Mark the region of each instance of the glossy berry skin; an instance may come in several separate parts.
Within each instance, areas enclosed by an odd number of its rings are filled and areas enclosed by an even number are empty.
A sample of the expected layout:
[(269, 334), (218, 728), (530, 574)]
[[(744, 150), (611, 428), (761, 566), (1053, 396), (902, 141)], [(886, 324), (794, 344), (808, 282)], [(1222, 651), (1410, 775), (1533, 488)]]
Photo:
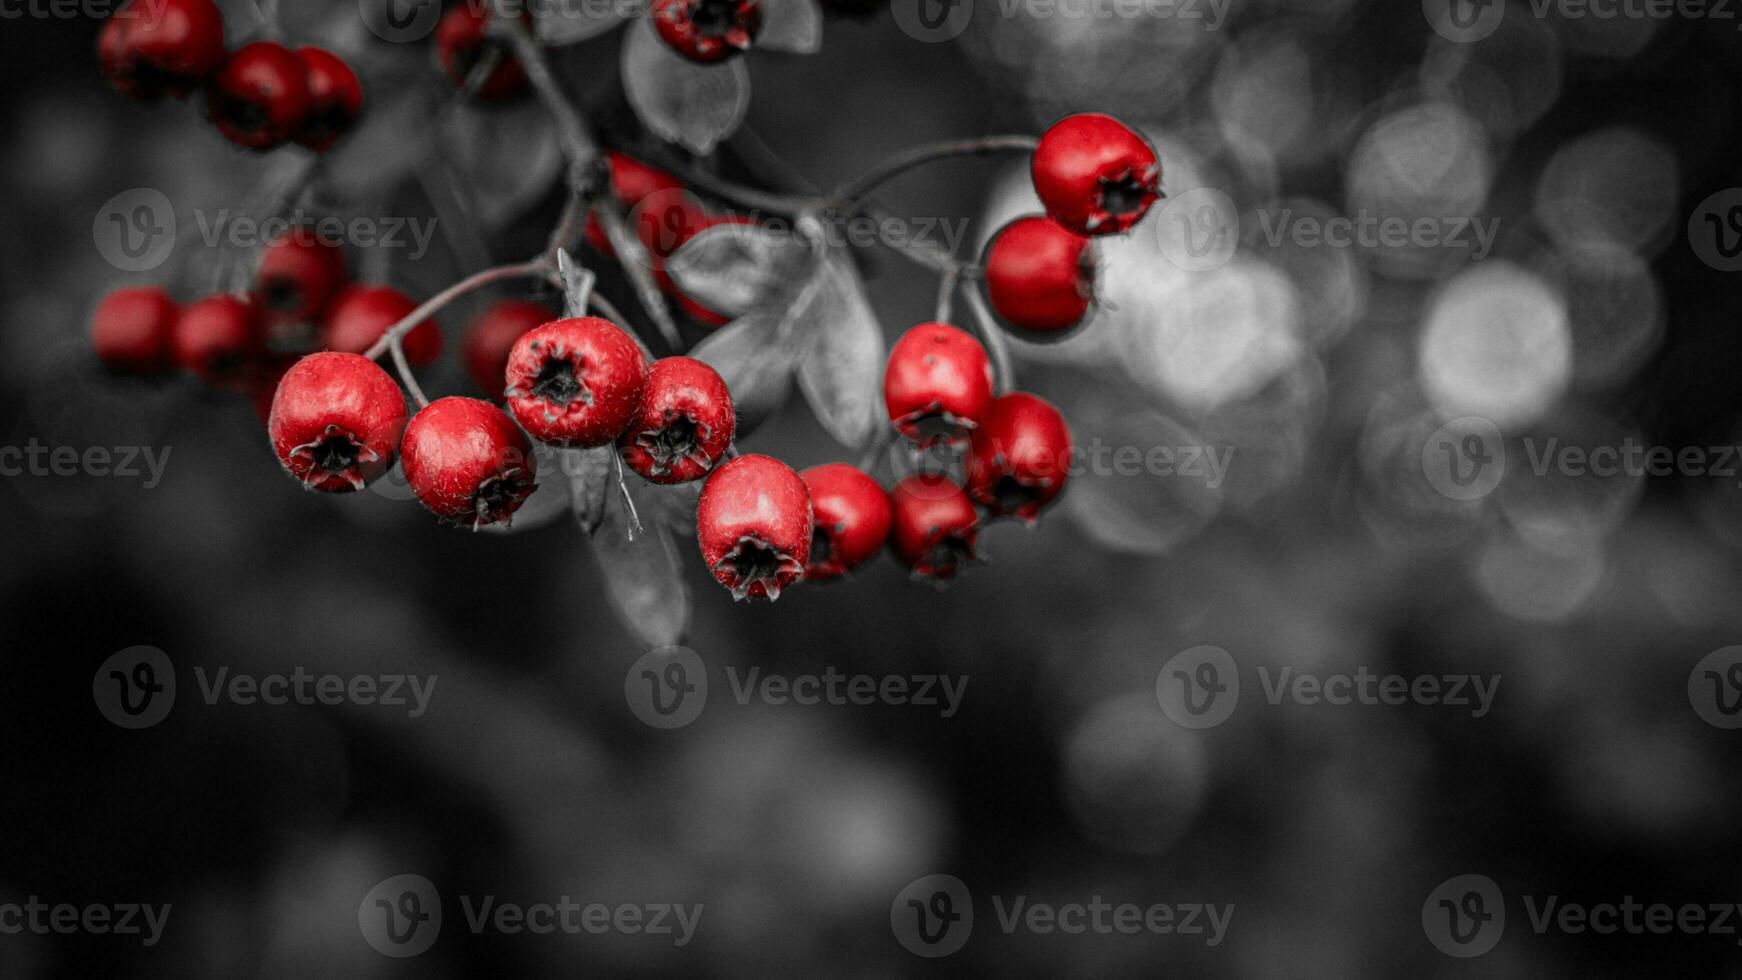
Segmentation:
[(963, 566), (977, 561), (975, 550), (979, 529), (979, 518), (971, 500), (956, 483), (946, 476), (935, 474), (917, 474), (900, 481), (891, 493), (893, 513), (891, 543), (894, 554), (917, 578), (928, 579), (941, 586), (954, 578)]
[(680, 356), (660, 359), (651, 366), (638, 413), (618, 440), (624, 464), (644, 478), (658, 484), (685, 483), (705, 476), (729, 449), (735, 433), (735, 411), (727, 384), (713, 368), (698, 360)]
[(317, 47), (301, 47), (295, 53), (306, 69), (310, 105), (304, 123), (295, 138), (298, 143), (317, 152), (326, 152), (352, 129), (362, 115), (364, 97), (360, 80), (349, 64), (333, 53)]
[(129, 0), (106, 21), (99, 35), (98, 52), (100, 65), (111, 86), (128, 98), (148, 102), (168, 96), (183, 98), (203, 85), (226, 60), (222, 14), (212, 0)]
[(506, 522), (536, 488), (536, 459), (524, 434), (504, 412), (487, 402), (471, 398), (451, 397), (439, 399), (420, 410), (407, 425), (401, 445), (402, 467), (409, 486), (425, 507), (442, 519), (473, 527)]
[(489, 307), (468, 325), (462, 339), (462, 360), (470, 378), (492, 399), (501, 400), (506, 386), (505, 376), (511, 349), (516, 341), (527, 332), (556, 318), (550, 309), (538, 303), (519, 300), (499, 302)]
[(309, 489), (327, 492), (357, 492), (390, 469), (406, 422), (405, 401), (397, 384), (378, 364), (357, 354), (325, 352), (302, 357), (279, 379), (266, 424), (275, 453), (287, 472)]
[(186, 307), (177, 321), (172, 340), (172, 350), (175, 362), (214, 386), (246, 391), (255, 376), (264, 352), (261, 310), (249, 299), (228, 294), (219, 294), (202, 299)]
[(444, 15), (435, 29), (436, 54), (440, 66), (456, 87), (464, 87), (472, 71), (493, 51), (498, 63), (477, 89), (476, 96), (485, 101), (504, 101), (519, 97), (528, 91), (529, 83), (524, 68), (505, 46), (487, 36), (491, 16), (487, 5), (460, 3)]
[(718, 63), (749, 49), (761, 27), (762, 7), (759, 0), (654, 0), (650, 12), (656, 32), (670, 48), (686, 58), (699, 63)]
[[(419, 304), (398, 290), (383, 286), (350, 285), (344, 288), (332, 302), (322, 326), (320, 342), (324, 349), (361, 354), (370, 349), (387, 330), (417, 309)], [(433, 317), (414, 328), (404, 337), (403, 347), (411, 366), (424, 366), (436, 360), (443, 347), (443, 338)]]
[(978, 340), (958, 328), (942, 323), (922, 323), (908, 330), (892, 348), (884, 375), (884, 395), (888, 416), (903, 436), (924, 446), (940, 442), (958, 443), (964, 441), (993, 397), (993, 382), (988, 354)]
[(647, 361), (633, 339), (615, 324), (597, 317), (567, 318), (549, 323), (521, 336), (512, 347), (506, 372), (507, 405), (517, 421), (535, 438), (554, 445), (575, 448), (589, 448), (610, 444), (627, 429), (639, 410), (648, 373)]
[(319, 317), (345, 284), (347, 277), (345, 255), (340, 246), (319, 236), (309, 229), (299, 227), (275, 239), (262, 250), (256, 278), (257, 292), (265, 306), (273, 312), (298, 321), (306, 321)]
[(1084, 318), (1093, 297), (1093, 261), (1088, 240), (1041, 216), (1027, 216), (1009, 223), (996, 234), (987, 250), (985, 274), (991, 305), (1006, 323), (1027, 332), (1025, 338), (1037, 341), (1061, 339)]
[(803, 576), (812, 541), (813, 522), (810, 498), (804, 482), (788, 465), (765, 455), (748, 454), (729, 461), (714, 471), (704, 485), (697, 505), (697, 536), (703, 560), (716, 579), (739, 600), (758, 598), (778, 599), (781, 591)]
[(1160, 195), (1161, 168), (1156, 152), (1146, 139), (1112, 117), (1100, 114), (1078, 114), (1059, 121), (1043, 135), (1032, 159), (1032, 182), (1050, 218), (1081, 236), (1123, 233), (1140, 221)]
[(800, 473), (811, 496), (814, 525), (812, 544), (805, 577), (813, 582), (836, 579), (864, 564), (883, 548), (888, 538), (893, 519), (893, 508), (889, 496), (876, 480), (851, 464), (833, 463), (810, 468)]
[[(632, 211), (644, 200), (663, 191), (683, 192), (684, 182), (665, 171), (615, 151), (605, 151), (609, 174), (608, 186), (613, 197), (622, 204), (626, 211)], [(585, 232), (587, 243), (596, 251), (605, 257), (614, 258), (615, 253), (602, 225), (598, 222), (596, 208), (589, 212)]]
[(1072, 437), (1060, 412), (1048, 401), (1026, 393), (1013, 393), (994, 400), (974, 433), (966, 464), (966, 492), (993, 516), (1012, 516), (1033, 525), (1040, 511), (1060, 495), (1067, 481), (1072, 449)]
[(177, 305), (162, 288), (150, 287), (118, 289), (106, 295), (93, 312), (91, 320), (91, 336), (93, 351), (106, 368), (120, 374), (148, 375), (164, 372), (171, 366), (171, 346), (180, 311)]
[(207, 109), (220, 132), (233, 143), (250, 149), (269, 150), (293, 140), (301, 133), (310, 113), (311, 103), (307, 68), (294, 52), (274, 42), (260, 40), (233, 52), (207, 86)]

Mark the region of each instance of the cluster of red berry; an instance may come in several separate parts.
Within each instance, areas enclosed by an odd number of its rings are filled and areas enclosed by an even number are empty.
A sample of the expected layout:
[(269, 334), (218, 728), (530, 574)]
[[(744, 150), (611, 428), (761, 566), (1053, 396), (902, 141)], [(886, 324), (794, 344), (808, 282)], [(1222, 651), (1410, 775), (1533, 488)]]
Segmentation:
[(344, 60), (326, 49), (304, 46), (293, 51), (273, 41), (257, 41), (228, 52), (222, 15), (213, 0), (130, 0), (107, 21), (99, 37), (99, 62), (113, 87), (131, 99), (150, 102), (168, 96), (183, 99), (197, 89), (204, 89), (208, 113), (221, 133), (232, 142), (254, 150), (269, 150), (294, 141), (319, 153), (327, 150), (355, 125), (363, 110), (363, 90), (356, 74)]

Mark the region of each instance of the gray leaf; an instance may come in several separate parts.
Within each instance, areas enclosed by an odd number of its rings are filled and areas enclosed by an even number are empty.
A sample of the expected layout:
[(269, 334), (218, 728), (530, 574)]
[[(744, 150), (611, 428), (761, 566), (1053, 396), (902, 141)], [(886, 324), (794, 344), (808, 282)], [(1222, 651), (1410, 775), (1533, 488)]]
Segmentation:
[(614, 489), (613, 467), (615, 447), (610, 445), (591, 449), (561, 450), (558, 454), (559, 464), (567, 478), (572, 512), (582, 529), (590, 534), (597, 532), (603, 521), (607, 497)]
[(817, 0), (763, 0), (763, 24), (756, 41), (757, 49), (806, 54), (812, 54), (820, 50), (822, 39), (822, 14)]
[(826, 431), (851, 449), (865, 446), (884, 422), (881, 377), (885, 354), (883, 333), (865, 295), (863, 284), (849, 257), (835, 251), (826, 257), (818, 273), (824, 282), (802, 317), (800, 342), (804, 352), (798, 364), (798, 383)]
[(531, 5), (535, 20), (535, 34), (541, 43), (554, 47), (581, 42), (607, 33), (631, 17), (639, 16), (645, 10), (645, 4), (631, 0), (542, 0)]
[[(688, 584), (683, 578), (681, 560), (673, 536), (663, 521), (646, 521), (647, 507), (637, 507), (643, 511), (644, 531), (631, 539), (629, 513), (621, 492), (614, 485), (606, 495), (604, 519), (593, 536), (594, 551), (612, 604), (621, 621), (639, 640), (653, 647), (682, 643), (690, 623), (692, 599)], [(631, 480), (632, 492), (646, 495), (649, 488)]]
[(742, 317), (711, 334), (693, 349), (689, 355), (712, 366), (728, 385), (738, 417), (738, 431), (740, 438), (758, 426), (783, 405), (788, 395), (795, 356), (791, 345), (781, 342), (782, 325), (788, 320), (789, 309), (768, 307)]
[(667, 260), (666, 267), (684, 293), (708, 308), (730, 317), (741, 316), (756, 308), (772, 304), (793, 283), (799, 281), (812, 258), (810, 249), (794, 236), (756, 225), (729, 223), (712, 226), (692, 238)]
[(629, 29), (622, 54), (621, 71), (627, 99), (644, 125), (659, 138), (680, 144), (698, 155), (708, 155), (719, 141), (737, 129), (748, 110), (750, 90), (748, 74), (741, 57), (716, 65), (698, 65), (673, 52), (658, 38), (649, 18), (641, 17)]

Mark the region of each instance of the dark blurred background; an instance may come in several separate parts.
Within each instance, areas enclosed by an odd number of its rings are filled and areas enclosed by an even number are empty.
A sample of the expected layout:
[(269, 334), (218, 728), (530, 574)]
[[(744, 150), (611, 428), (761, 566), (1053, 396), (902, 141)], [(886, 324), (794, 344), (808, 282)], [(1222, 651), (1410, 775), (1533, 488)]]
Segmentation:
[[(1171, 199), (1214, 190), (1239, 209), (1240, 249), (1215, 269), (1182, 269), (1176, 236), (1202, 213), (1158, 209), (1132, 237), (1103, 247), (1102, 311), (1076, 340), (1018, 352), (1020, 382), (1060, 403), (1081, 443), (1231, 449), (1227, 479), (1084, 473), (1037, 530), (999, 524), (985, 535), (991, 562), (938, 593), (884, 559), (845, 583), (796, 589), (777, 604), (734, 604), (681, 542), (696, 603), (689, 645), (710, 668), (710, 702), (694, 724), (663, 731), (637, 720), (624, 681), (646, 648), (612, 616), (585, 535), (567, 519), (503, 536), (444, 528), (390, 486), (342, 500), (304, 493), (278, 470), (248, 399), (103, 377), (83, 334), (90, 307), (111, 287), (165, 282), (189, 300), (236, 258), (185, 238), (167, 264), (143, 274), (117, 271), (93, 244), (93, 220), (116, 193), (159, 188), (186, 223), (244, 203), (297, 162), (232, 150), (191, 105), (131, 106), (105, 90), (93, 59), (96, 18), (21, 17), (1, 24), (0, 407), (8, 444), (167, 450), (162, 480), (21, 475), (0, 481), (0, 618), (10, 635), (1, 700), (0, 902), (171, 904), (161, 943), (114, 935), (0, 934), (0, 974), (10, 977), (607, 976), (1738, 976), (1734, 935), (1535, 932), (1521, 898), (1704, 905), (1742, 900), (1737, 737), (1698, 708), (1696, 663), (1741, 638), (1742, 475), (1536, 475), (1528, 445), (1720, 447), (1741, 443), (1737, 280), (1699, 239), (1711, 196), (1742, 183), (1738, 22), (1714, 17), (1540, 18), (1518, 1), (1485, 39), (1449, 40), (1414, 2), (1235, 0), (1219, 28), (1172, 18), (1035, 19), (984, 2), (957, 41), (917, 41), (888, 10), (828, 20), (820, 57), (752, 54), (749, 133), (820, 186), (835, 184), (884, 154), (927, 139), (1040, 130), (1067, 111), (1105, 110), (1145, 129), (1161, 148)], [(428, 256), (352, 257), (420, 298), (480, 266), (534, 253), (563, 200), (528, 148), (463, 111), (434, 122), (403, 94), (440, 90), (427, 45), (388, 45), (360, 29), (347, 5), (302, 1), (285, 19), (356, 60), (371, 94), (367, 151), (341, 150), (321, 210), (444, 221)], [(726, 668), (968, 678), (958, 714), (923, 707), (737, 704)], [(694, 936), (471, 934), (460, 895), (508, 902), (702, 903)], [(992, 900), (1234, 904), (1227, 937), (1003, 932)], [(430, 707), (205, 704), (194, 671), (412, 675), (439, 677)], [(1267, 703), (1258, 670), (1500, 677), (1493, 708)], [(974, 241), (1033, 203), (1019, 161), (946, 163), (891, 185), (881, 198), (906, 214), (975, 219)], [(1493, 248), (1333, 247), (1265, 237), (1288, 214), (1499, 219)], [(366, 943), (358, 907), (379, 881), (416, 873), (439, 887), (447, 924), (429, 952), (400, 961)], [(139, 732), (115, 726), (92, 703), (93, 673), (113, 654), (143, 644), (168, 655), (180, 690), (168, 718)], [(931, 873), (960, 877), (976, 903), (973, 938), (947, 959), (913, 956), (890, 926), (896, 894)], [(1452, 500), (1424, 478), (1424, 445), (1449, 418), (1491, 419), (1507, 440), (1508, 470), (1492, 494)], [(1506, 935), (1478, 959), (1445, 956), (1423, 925), (1436, 886), (1465, 873), (1488, 875), (1506, 896)], [(1226, 650), (1242, 669), (1239, 709), (1213, 729), (1177, 725), (1157, 703), (1171, 657), (1205, 643)], [(564, 81), (619, 139), (637, 136), (615, 78), (620, 32), (560, 52)], [(885, 250), (865, 252), (865, 275), (887, 337), (931, 315), (934, 281)], [(798, 399), (744, 445), (805, 466), (856, 455), (830, 441)], [(472, 393), (451, 356), (423, 382), (432, 393)], [(233, 39), (259, 28), (241, 3), (226, 8)], [(442, 316), (451, 349), (473, 301)], [(532, 103), (520, 109), (509, 133), (542, 127)], [(473, 201), (434, 204), (448, 185), (472, 187)]]

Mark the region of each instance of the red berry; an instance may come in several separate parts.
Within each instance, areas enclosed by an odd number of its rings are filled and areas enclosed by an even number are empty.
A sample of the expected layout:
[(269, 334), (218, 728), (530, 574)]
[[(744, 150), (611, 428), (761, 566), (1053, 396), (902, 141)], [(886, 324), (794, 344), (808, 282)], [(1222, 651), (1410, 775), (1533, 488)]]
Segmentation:
[(317, 152), (325, 152), (352, 129), (361, 116), (363, 107), (363, 90), (357, 75), (347, 62), (330, 52), (316, 47), (301, 47), (295, 53), (306, 69), (310, 99), (310, 107), (300, 132), (296, 136), (297, 142)]
[(656, 31), (669, 47), (690, 60), (702, 63), (715, 63), (729, 58), (749, 48), (761, 27), (762, 7), (758, 0), (655, 0), (650, 12)]
[(251, 299), (220, 293), (200, 300), (183, 309), (173, 333), (172, 350), (176, 362), (213, 385), (245, 391), (252, 381), (264, 353), (261, 312)]
[(888, 495), (874, 479), (855, 466), (843, 462), (811, 467), (801, 473), (811, 498), (815, 526), (806, 574), (807, 580), (822, 581), (835, 579), (865, 563), (883, 547), (888, 537), (893, 519), (893, 508)]
[(443, 17), (436, 27), (435, 40), (438, 63), (455, 86), (464, 86), (472, 72), (487, 57), (495, 57), (497, 65), (475, 92), (479, 98), (490, 101), (502, 101), (520, 96), (528, 90), (528, 79), (524, 69), (508, 47), (489, 36), (488, 31), (491, 16), (488, 5), (462, 2)]
[(153, 374), (167, 370), (171, 363), (171, 345), (179, 314), (178, 306), (163, 289), (152, 287), (117, 289), (103, 298), (91, 316), (91, 333), (93, 350), (101, 362), (112, 371), (130, 374)]
[(1059, 411), (1044, 399), (1025, 393), (1011, 393), (993, 401), (974, 433), (966, 464), (966, 491), (993, 515), (1015, 517), (1032, 524), (1040, 511), (1061, 493), (1067, 481), (1072, 447), (1071, 435)]
[(112, 86), (126, 97), (142, 101), (155, 100), (169, 94), (181, 99), (200, 86), (224, 63), (226, 54), (222, 14), (212, 0), (130, 0), (108, 19), (99, 36), (98, 54), (102, 70)]
[(296, 228), (275, 239), (262, 250), (256, 280), (256, 287), (263, 302), (271, 310), (298, 321), (304, 321), (319, 317), (346, 282), (346, 260), (341, 247), (306, 228)]
[(992, 373), (987, 353), (977, 339), (950, 325), (932, 322), (919, 324), (905, 333), (892, 348), (884, 378), (884, 395), (889, 418), (904, 436), (923, 445), (963, 441), (993, 397)]
[[(665, 171), (615, 151), (606, 151), (610, 192), (623, 206), (626, 211), (632, 211), (646, 199), (662, 191), (684, 191), (683, 181)], [(589, 212), (585, 232), (587, 241), (594, 250), (607, 257), (614, 257), (614, 252), (603, 227), (598, 223), (595, 209)]]
[(601, 318), (583, 317), (554, 321), (521, 336), (512, 347), (506, 372), (508, 408), (529, 434), (544, 442), (567, 447), (594, 447), (609, 444), (624, 432), (640, 407), (648, 370), (645, 357), (633, 339), (615, 324)]
[(474, 527), (507, 521), (536, 487), (536, 459), (524, 434), (505, 413), (485, 400), (447, 396), (419, 410), (407, 426), (401, 446), (403, 470), (408, 484), (425, 507), (441, 518)]
[(493, 399), (501, 399), (506, 386), (505, 378), (510, 352), (515, 342), (525, 333), (552, 320), (555, 316), (547, 307), (534, 302), (514, 300), (496, 303), (487, 309), (468, 325), (462, 339), (462, 359), (467, 371), (476, 384)]
[(708, 473), (729, 448), (735, 433), (735, 412), (727, 385), (713, 368), (698, 360), (679, 356), (658, 360), (650, 367), (639, 411), (619, 440), (624, 464), (649, 481), (660, 484), (674, 484), (697, 480)]
[(916, 474), (901, 481), (891, 493), (893, 516), (891, 543), (896, 556), (919, 577), (930, 579), (941, 585), (954, 578), (962, 566), (976, 561), (975, 547), (979, 529), (978, 517), (972, 502), (959, 486), (946, 476), (935, 474)]
[(273, 395), (267, 428), (275, 452), (284, 469), (310, 489), (331, 492), (359, 491), (390, 468), (406, 422), (405, 400), (393, 379), (376, 362), (351, 353), (325, 352), (303, 357), (282, 376)]
[(274, 148), (294, 139), (302, 130), (311, 107), (308, 73), (301, 58), (276, 42), (262, 41), (249, 44), (232, 53), (207, 86), (208, 112), (224, 137), (243, 147), (264, 150)]
[(787, 465), (768, 456), (752, 454), (734, 458), (715, 470), (704, 485), (697, 506), (697, 538), (704, 561), (717, 580), (730, 589), (736, 599), (759, 598), (779, 599), (780, 591), (802, 577), (810, 551), (813, 529), (811, 505), (804, 481)]
[(1007, 323), (1034, 333), (1029, 339), (1058, 339), (1082, 320), (1093, 297), (1093, 258), (1088, 239), (1073, 233), (1043, 216), (1026, 216), (1009, 223), (996, 234), (989, 247), (984, 269), (992, 306)]
[[(419, 304), (398, 290), (383, 286), (350, 285), (344, 288), (330, 305), (322, 329), (321, 346), (326, 349), (360, 354), (370, 349), (388, 329), (415, 311)], [(403, 345), (408, 361), (414, 366), (424, 366), (436, 360), (443, 347), (443, 339), (436, 321), (431, 317), (405, 335)]]
[(1126, 232), (1140, 220), (1160, 195), (1161, 170), (1156, 152), (1146, 139), (1110, 116), (1098, 114), (1078, 114), (1059, 121), (1043, 135), (1032, 159), (1032, 182), (1050, 218), (1079, 235), (1100, 235)]

